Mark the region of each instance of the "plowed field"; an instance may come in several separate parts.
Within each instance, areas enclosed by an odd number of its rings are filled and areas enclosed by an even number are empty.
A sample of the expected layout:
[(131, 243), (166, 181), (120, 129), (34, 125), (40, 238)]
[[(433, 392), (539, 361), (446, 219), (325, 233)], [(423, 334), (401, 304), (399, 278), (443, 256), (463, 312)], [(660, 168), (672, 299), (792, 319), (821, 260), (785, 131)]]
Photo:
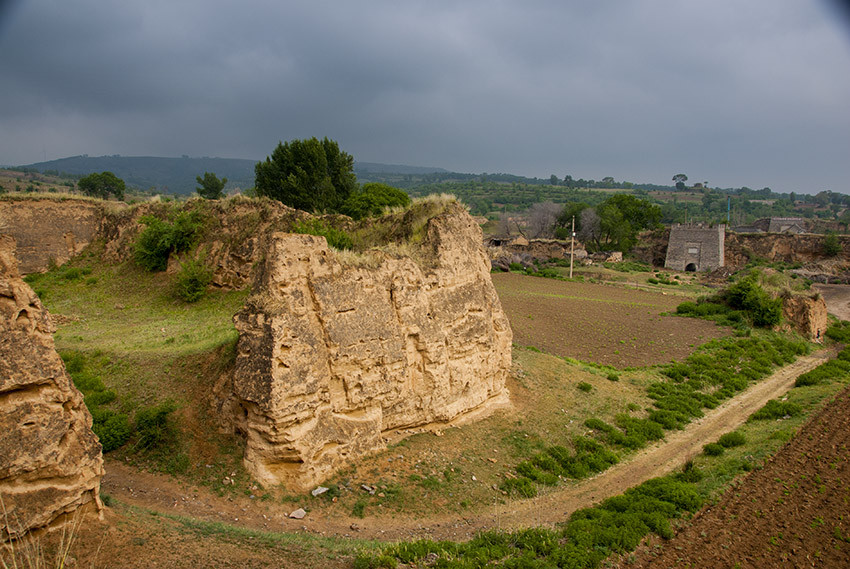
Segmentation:
[(754, 471), (736, 487), (731, 488), (717, 504), (704, 510), (671, 541), (655, 540), (640, 550), (636, 563), (623, 561), (622, 567), (650, 569), (674, 567), (737, 567), (741, 569), (775, 567), (850, 568), (850, 389), (846, 389), (808, 424), (760, 470)]
[(510, 273), (501, 273), (491, 275), (511, 324), (515, 345), (532, 346), (551, 354), (610, 365), (618, 368), (653, 365), (683, 359), (698, 346), (712, 339), (728, 335), (728, 330), (705, 320), (661, 315), (666, 312), (673, 312), (685, 297), (632, 289), (620, 286), (561, 281)]

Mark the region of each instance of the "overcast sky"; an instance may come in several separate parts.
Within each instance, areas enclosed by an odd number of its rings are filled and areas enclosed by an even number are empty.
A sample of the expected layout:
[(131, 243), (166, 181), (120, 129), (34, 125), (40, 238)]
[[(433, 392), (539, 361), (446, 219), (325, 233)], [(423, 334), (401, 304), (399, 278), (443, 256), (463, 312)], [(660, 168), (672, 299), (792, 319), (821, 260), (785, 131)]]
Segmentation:
[(552, 175), (668, 184), (679, 171), (715, 187), (766, 187), (785, 192), (850, 191), (850, 26), (838, 3), (827, 0), (657, 0), (517, 1), (370, 0), (352, 1), (208, 0), (0, 0), (0, 164), (17, 165), (76, 155), (209, 156), (262, 159), (282, 140), (329, 136), (359, 161), (435, 166), (462, 172), (502, 172), (541, 177)]

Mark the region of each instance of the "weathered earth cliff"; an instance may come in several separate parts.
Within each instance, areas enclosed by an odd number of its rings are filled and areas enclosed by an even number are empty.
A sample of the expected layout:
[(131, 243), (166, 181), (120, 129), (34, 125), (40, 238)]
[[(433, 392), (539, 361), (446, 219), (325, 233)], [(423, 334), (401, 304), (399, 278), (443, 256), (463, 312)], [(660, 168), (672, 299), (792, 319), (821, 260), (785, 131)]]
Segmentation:
[(259, 269), (251, 302), (233, 318), (240, 335), (234, 375), (223, 389), (227, 396), (221, 410), (234, 416), (234, 427), (246, 437), (245, 465), (265, 485), (282, 484), (290, 490), (306, 490), (349, 462), (384, 446), (386, 436), (403, 428), (447, 423), (487, 412), (508, 402), (505, 381), (511, 364), (511, 331), (489, 276), (490, 265), (477, 224), (458, 204), (450, 203), (444, 212), (427, 221), (422, 241), (408, 257), (374, 249), (355, 259), (332, 251), (321, 236), (274, 233)]
[(827, 306), (821, 295), (807, 296), (794, 295), (783, 299), (783, 317), (791, 329), (799, 333), (810, 340), (821, 341), (828, 325), (827, 312)]
[(16, 241), (16, 251), (19, 272), (26, 274), (48, 270), (51, 260), (58, 265), (63, 264), (89, 244), (99, 229), (105, 210), (106, 202), (81, 199), (47, 199), (8, 199), (0, 200), (0, 233), (11, 235)]
[[(807, 263), (825, 260), (824, 247), (824, 235), (817, 235), (807, 234), (801, 235), (779, 234), (774, 233), (766, 234), (741, 234), (726, 232), (726, 267), (743, 268), (753, 256), (762, 258), (772, 262)], [(844, 252), (839, 256), (844, 257), (850, 253), (850, 236), (840, 236), (839, 241)]]
[(101, 508), (98, 493), (103, 470), (101, 446), (91, 429), (91, 418), (80, 393), (72, 383), (54, 347), (50, 317), (37, 296), (20, 277), (14, 255), (14, 239), (0, 234), (0, 433), (0, 491), (5, 515), (0, 515), (0, 540), (48, 525), (59, 517), (82, 506)]

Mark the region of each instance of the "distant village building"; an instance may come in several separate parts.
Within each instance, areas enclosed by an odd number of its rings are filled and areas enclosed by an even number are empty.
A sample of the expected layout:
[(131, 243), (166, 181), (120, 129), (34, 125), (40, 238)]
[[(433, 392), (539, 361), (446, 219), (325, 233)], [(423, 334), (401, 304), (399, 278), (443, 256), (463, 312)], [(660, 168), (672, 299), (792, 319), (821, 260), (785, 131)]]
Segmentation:
[(801, 217), (790, 217), (786, 218), (769, 218), (768, 233), (779, 233), (802, 234), (807, 232), (805, 219)]
[(725, 265), (725, 225), (707, 226), (703, 224), (689, 225), (677, 224), (671, 227), (665, 263), (665, 268), (680, 271), (710, 271)]
[(771, 218), (764, 218), (757, 220), (750, 225), (744, 225), (731, 227), (730, 230), (737, 233), (770, 233), (793, 234), (802, 234), (808, 232), (806, 221), (803, 217), (775, 217)]

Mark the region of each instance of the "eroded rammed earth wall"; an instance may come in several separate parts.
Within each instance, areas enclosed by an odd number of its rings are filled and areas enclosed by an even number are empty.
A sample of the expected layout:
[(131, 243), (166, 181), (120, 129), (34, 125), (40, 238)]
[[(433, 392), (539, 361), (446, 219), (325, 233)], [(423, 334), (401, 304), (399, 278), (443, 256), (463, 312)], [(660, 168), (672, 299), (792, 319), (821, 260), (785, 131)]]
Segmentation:
[(61, 265), (80, 252), (96, 235), (104, 215), (104, 202), (79, 199), (28, 199), (24, 200), (0, 200), (0, 234), (9, 234), (15, 239), (17, 252), (18, 270), (23, 274), (46, 271), (51, 261)]
[(452, 203), (447, 212), (430, 219), (417, 259), (375, 251), (359, 262), (342, 262), (321, 237), (277, 232), (270, 240), (251, 302), (233, 318), (240, 335), (234, 376), (224, 412), (233, 412), (236, 429), (246, 436), (245, 466), (265, 485), (282, 484), (290, 490), (306, 490), (353, 460), (383, 447), (385, 435), (404, 428), (447, 423), (486, 413), (508, 402), (505, 384), (511, 361), (511, 331), (490, 278), (490, 265), (477, 224), (460, 206)]
[(20, 277), (14, 255), (14, 239), (0, 234), (0, 433), (0, 497), (2, 504), (0, 519), (0, 540), (48, 525), (59, 517), (88, 505), (100, 510), (98, 492), (103, 470), (101, 446), (91, 429), (91, 417), (83, 402), (83, 397), (73, 384), (54, 346), (50, 317), (37, 296)]

